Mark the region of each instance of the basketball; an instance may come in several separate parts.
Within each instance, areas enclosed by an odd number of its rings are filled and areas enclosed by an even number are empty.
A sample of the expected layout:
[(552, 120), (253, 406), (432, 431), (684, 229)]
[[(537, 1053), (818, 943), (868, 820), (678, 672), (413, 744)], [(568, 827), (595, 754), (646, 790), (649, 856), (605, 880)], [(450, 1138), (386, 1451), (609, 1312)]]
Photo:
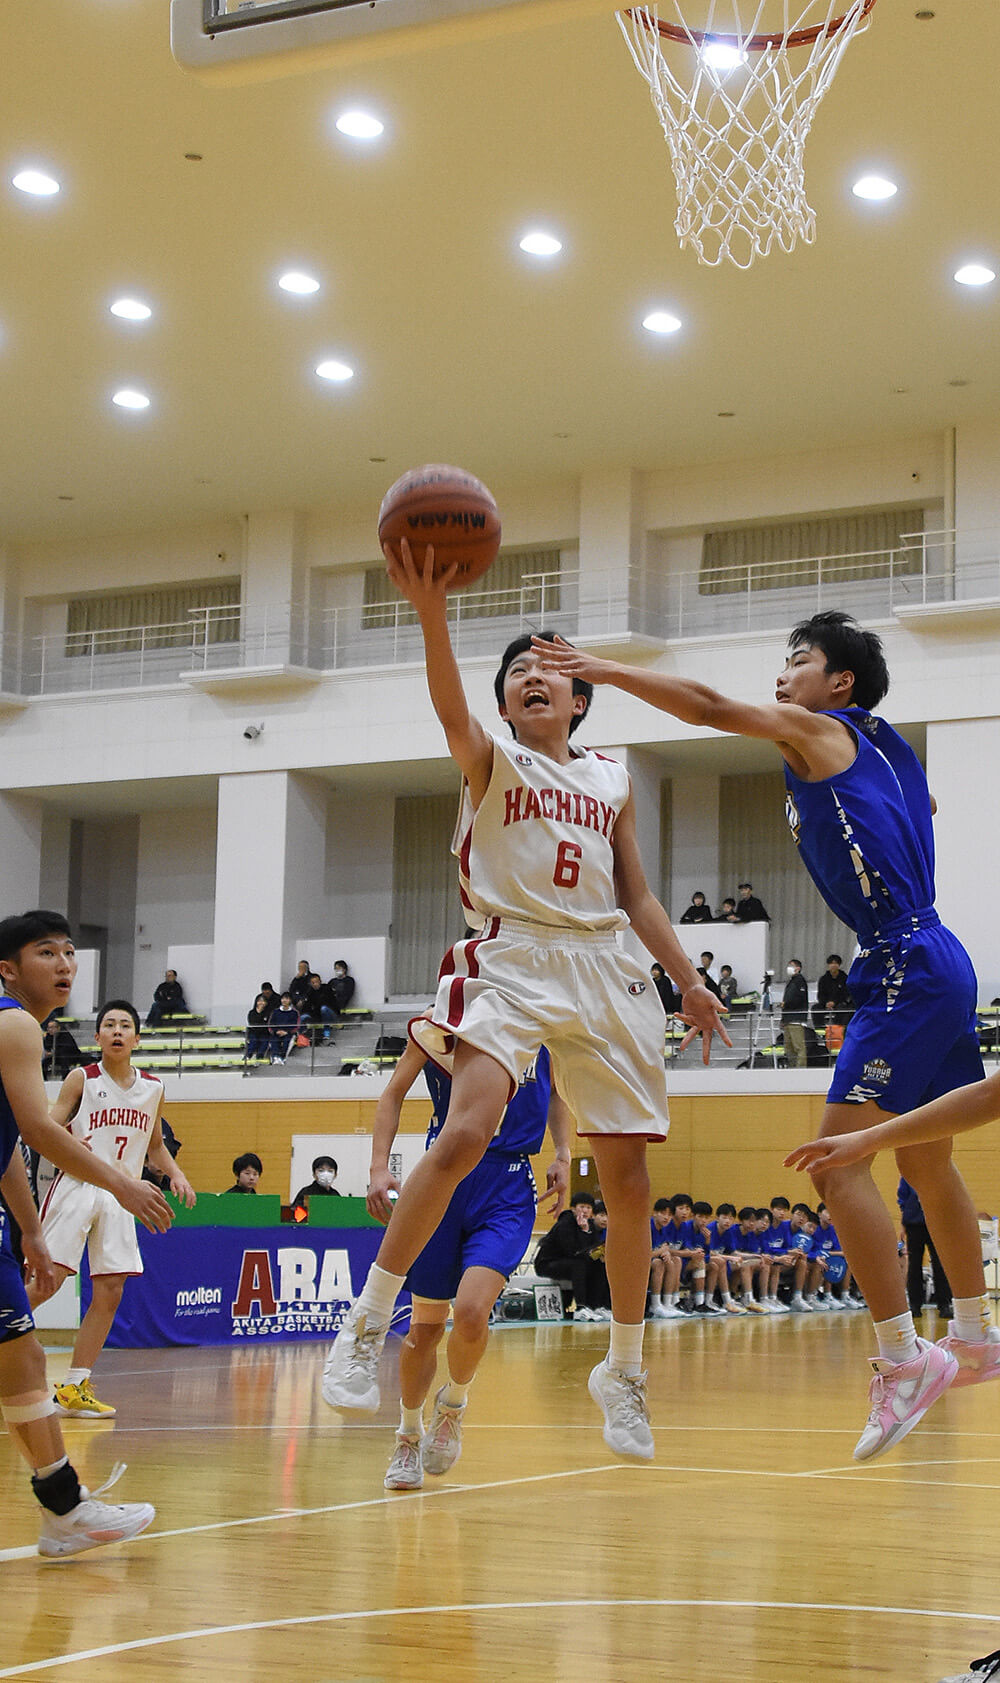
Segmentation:
[(483, 482), (458, 467), (431, 463), (408, 471), (389, 488), (380, 505), (378, 525), (379, 544), (397, 550), (400, 539), (407, 538), (416, 566), (422, 566), (427, 546), (434, 547), (434, 577), (439, 577), (455, 562), (459, 566), (449, 589), (464, 588), (487, 570), (497, 555), (501, 537), (501, 523), (495, 499)]

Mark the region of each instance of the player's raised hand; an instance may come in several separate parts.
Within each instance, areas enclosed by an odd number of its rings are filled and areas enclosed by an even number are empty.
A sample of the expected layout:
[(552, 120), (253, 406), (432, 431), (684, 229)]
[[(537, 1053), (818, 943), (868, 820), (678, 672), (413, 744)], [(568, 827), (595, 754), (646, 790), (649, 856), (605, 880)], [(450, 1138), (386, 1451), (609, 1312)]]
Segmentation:
[(401, 1190), (399, 1181), (389, 1168), (371, 1171), (366, 1198), (366, 1206), (370, 1215), (385, 1226), (388, 1222), (392, 1213), (394, 1201), (389, 1195), (394, 1192), (397, 1196)]
[(569, 1186), (569, 1163), (557, 1158), (549, 1166), (546, 1172), (546, 1190), (537, 1200), (539, 1211), (547, 1207), (547, 1212), (554, 1220), (567, 1205)]
[(690, 1025), (689, 1031), (681, 1040), (680, 1051), (685, 1050), (697, 1036), (701, 1035), (703, 1064), (708, 1065), (710, 1061), (712, 1036), (716, 1033), (726, 1046), (732, 1048), (732, 1042), (724, 1025), (723, 1016), (729, 1013), (709, 989), (701, 983), (685, 992), (682, 998), (682, 1010), (677, 1014), (680, 1020)]
[(594, 684), (609, 682), (614, 663), (603, 660), (585, 651), (576, 648), (557, 635), (553, 641), (536, 637), (532, 637), (532, 652), (541, 658), (543, 666), (559, 671), (570, 677)]
[(859, 1130), (808, 1142), (796, 1148), (785, 1157), (783, 1166), (801, 1171), (824, 1171), (829, 1168), (836, 1168), (865, 1160), (873, 1155), (873, 1144), (870, 1131)]
[(448, 589), (457, 572), (457, 562), (452, 562), (450, 566), (435, 577), (433, 545), (427, 545), (421, 563), (414, 558), (408, 540), (401, 537), (397, 550), (387, 543), (383, 547), (389, 579), (420, 615), (429, 608), (443, 604)]
[(162, 1192), (151, 1182), (122, 1175), (120, 1185), (114, 1189), (113, 1194), (119, 1203), (133, 1215), (151, 1232), (167, 1232), (173, 1221), (173, 1214)]

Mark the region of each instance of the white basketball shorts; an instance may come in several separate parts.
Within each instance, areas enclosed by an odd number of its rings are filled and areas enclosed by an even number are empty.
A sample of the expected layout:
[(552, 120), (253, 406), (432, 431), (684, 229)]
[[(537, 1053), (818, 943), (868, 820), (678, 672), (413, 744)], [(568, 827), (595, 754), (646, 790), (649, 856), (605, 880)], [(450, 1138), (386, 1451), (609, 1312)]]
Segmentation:
[(143, 1268), (133, 1216), (120, 1206), (109, 1191), (62, 1175), (53, 1184), (42, 1208), (43, 1237), (54, 1262), (76, 1273), (86, 1244), (91, 1275), (114, 1274), (142, 1274)]

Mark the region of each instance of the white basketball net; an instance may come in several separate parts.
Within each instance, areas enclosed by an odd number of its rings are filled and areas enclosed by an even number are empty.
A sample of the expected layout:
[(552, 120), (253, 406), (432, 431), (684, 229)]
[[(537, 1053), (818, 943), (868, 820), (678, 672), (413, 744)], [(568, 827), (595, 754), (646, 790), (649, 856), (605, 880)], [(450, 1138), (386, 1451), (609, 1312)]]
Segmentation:
[[(767, 0), (702, 0), (705, 22), (690, 26), (681, 15), (679, 0), (672, 0), (684, 41), (676, 43), (657, 33), (658, 11), (644, 7), (616, 14), (634, 62), (648, 84), (669, 148), (679, 197), (675, 227), (682, 247), (693, 247), (701, 263), (713, 266), (725, 259), (744, 270), (769, 253), (775, 241), (789, 253), (800, 237), (809, 244), (815, 238), (815, 215), (805, 196), (804, 150), (813, 117), (851, 39), (869, 25), (871, 7), (861, 0), (784, 0), (783, 26), (765, 31), (781, 38), (762, 49), (744, 49), (744, 43), (765, 30), (761, 22)], [(788, 45), (790, 34), (821, 24), (816, 40), (803, 45)], [(718, 34), (712, 42), (714, 22), (730, 51), (720, 55)], [(692, 72), (689, 86), (682, 85), (676, 73)], [(739, 16), (740, 5), (749, 15), (744, 23)], [(729, 64), (712, 62), (718, 56), (728, 57)]]

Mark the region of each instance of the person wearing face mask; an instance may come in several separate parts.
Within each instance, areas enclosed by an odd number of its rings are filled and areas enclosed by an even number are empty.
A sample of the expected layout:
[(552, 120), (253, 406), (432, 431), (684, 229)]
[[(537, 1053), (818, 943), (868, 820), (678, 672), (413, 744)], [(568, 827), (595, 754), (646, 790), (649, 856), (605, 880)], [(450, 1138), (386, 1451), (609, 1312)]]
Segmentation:
[(787, 978), (783, 993), (781, 1018), (786, 1060), (789, 1067), (804, 1068), (807, 1064), (806, 1037), (805, 1029), (808, 1013), (808, 985), (801, 973), (801, 961), (793, 958), (787, 965), (786, 974)]
[(334, 1185), (339, 1170), (336, 1162), (331, 1156), (323, 1154), (312, 1161), (313, 1181), (298, 1192), (292, 1202), (293, 1218), (300, 1223), (308, 1219), (309, 1199), (314, 1196), (342, 1196)]

